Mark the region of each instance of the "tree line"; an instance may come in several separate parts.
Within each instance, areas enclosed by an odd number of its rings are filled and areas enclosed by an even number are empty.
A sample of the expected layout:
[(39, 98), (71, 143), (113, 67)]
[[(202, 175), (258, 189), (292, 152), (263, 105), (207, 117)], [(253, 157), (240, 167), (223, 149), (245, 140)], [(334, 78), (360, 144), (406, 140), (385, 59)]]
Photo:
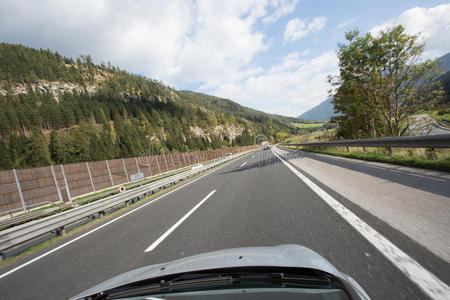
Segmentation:
[[(262, 116), (256, 117), (252, 114), (240, 115), (236, 112), (206, 108), (178, 94), (179, 92), (159, 82), (142, 76), (134, 75), (107, 64), (94, 64), (91, 57), (86, 55), (74, 60), (48, 50), (38, 50), (19, 45), (0, 43), (0, 88), (7, 92), (0, 93), (0, 169), (20, 168), (41, 166), (57, 163), (70, 163), (138, 156), (143, 150), (153, 154), (213, 149), (231, 146), (240, 146), (253, 144), (255, 135), (263, 134), (274, 141), (280, 138), (280, 132), (290, 129), (281, 122)], [(56, 96), (48, 90), (36, 88), (36, 84), (50, 81), (74, 83), (81, 88), (70, 91), (59, 91)], [(239, 127), (243, 129), (242, 133), (234, 138), (225, 134), (216, 134), (214, 129), (219, 125)], [(26, 93), (13, 93), (12, 88), (19, 84), (26, 88)], [(200, 127), (208, 136), (196, 136), (191, 128)], [(93, 86), (97, 90), (93, 92), (87, 89)]]

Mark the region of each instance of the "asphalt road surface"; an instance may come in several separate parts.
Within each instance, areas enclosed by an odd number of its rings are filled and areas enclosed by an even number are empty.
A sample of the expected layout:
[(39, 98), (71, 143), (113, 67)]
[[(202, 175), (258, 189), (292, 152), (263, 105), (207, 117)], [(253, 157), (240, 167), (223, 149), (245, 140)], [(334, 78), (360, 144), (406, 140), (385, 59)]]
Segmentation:
[[(57, 243), (0, 270), (0, 299), (67, 299), (92, 286), (121, 273), (140, 267), (214, 250), (247, 246), (269, 246), (283, 244), (299, 244), (308, 247), (322, 255), (341, 271), (353, 277), (366, 291), (372, 299), (428, 299), (425, 283), (414, 281), (400, 265), (381, 250), (379, 245), (359, 231), (308, 184), (269, 150), (257, 150), (149, 204), (144, 204), (97, 224), (93, 227), (61, 240)], [(327, 182), (321, 182), (300, 169), (303, 175), (373, 229), (423, 268), (422, 274), (430, 273), (433, 278), (448, 288), (450, 281), (450, 267), (448, 262), (425, 246), (349, 199), (327, 186)], [(439, 193), (448, 199), (450, 195), (448, 182), (444, 182)], [(57, 250), (37, 260), (31, 260), (53, 249)], [(64, 247), (56, 248), (78, 237), (82, 237)], [(102, 225), (108, 224), (85, 236), (83, 234)], [(19, 266), (23, 268), (6, 273)]]

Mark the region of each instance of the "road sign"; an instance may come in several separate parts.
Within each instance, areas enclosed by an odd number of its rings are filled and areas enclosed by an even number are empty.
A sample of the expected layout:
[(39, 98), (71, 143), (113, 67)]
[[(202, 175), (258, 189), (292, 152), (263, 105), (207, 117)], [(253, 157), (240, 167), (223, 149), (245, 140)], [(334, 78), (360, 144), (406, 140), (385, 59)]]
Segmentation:
[(138, 172), (140, 173), (133, 174), (130, 176), (130, 180), (132, 181), (136, 181), (139, 180), (144, 179), (144, 173), (142, 172)]

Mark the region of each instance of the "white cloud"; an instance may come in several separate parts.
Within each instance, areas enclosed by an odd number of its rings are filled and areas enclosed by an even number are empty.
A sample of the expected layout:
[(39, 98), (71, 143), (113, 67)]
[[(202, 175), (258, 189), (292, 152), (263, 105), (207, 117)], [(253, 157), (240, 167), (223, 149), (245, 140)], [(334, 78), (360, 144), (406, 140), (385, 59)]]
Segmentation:
[(203, 90), (219, 96), (231, 98), (245, 105), (270, 112), (291, 116), (297, 116), (309, 109), (317, 105), (328, 97), (329, 84), (327, 82), (327, 75), (337, 70), (337, 59), (333, 50), (322, 54), (310, 60), (301, 60), (301, 53), (295, 52), (289, 54), (278, 64), (265, 71), (261, 71), (247, 77), (241, 81), (236, 81), (222, 82), (215, 86)]
[[(242, 104), (266, 111), (293, 116), (299, 115), (327, 98), (329, 86), (326, 80), (327, 75), (337, 71), (337, 59), (334, 51), (328, 51), (310, 59), (312, 52), (299, 50), (286, 55), (273, 65), (264, 67), (254, 64), (254, 58), (269, 48), (263, 25), (267, 25), (292, 12), (297, 4), (297, 0), (197, 0), (177, 0), (167, 1), (145, 0), (122, 1), (106, 0), (77, 0), (67, 1), (53, 0), (29, 1), (3, 0), (0, 12), (0, 41), (25, 44), (37, 48), (49, 48), (71, 57), (90, 53), (95, 59), (108, 61), (128, 71), (145, 75), (175, 86), (191, 84), (200, 86), (201, 91), (232, 99)], [(422, 31), (427, 40), (427, 52), (438, 55), (449, 51), (449, 4), (431, 8), (416, 8), (406, 11), (397, 18), (376, 28), (384, 28), (395, 22), (403, 24), (409, 32)], [(310, 20), (292, 19), (285, 28), (284, 41), (293, 41), (320, 30), (325, 26), (327, 20), (323, 17), (317, 17)], [(349, 20), (341, 24), (342, 28), (351, 24)]]
[(284, 41), (294, 41), (304, 37), (310, 33), (317, 32), (325, 26), (326, 22), (326, 17), (315, 17), (312, 21), (308, 23), (307, 21), (297, 18), (291, 19), (286, 26), (284, 34)]
[(338, 24), (336, 27), (338, 28), (336, 29), (347, 29), (349, 26), (350, 25), (355, 23), (358, 18), (356, 17), (351, 19), (350, 19)]
[(388, 21), (370, 30), (371, 34), (375, 34), (382, 30), (400, 24), (404, 26), (407, 32), (411, 34), (416, 34), (420, 33), (426, 44), (424, 56), (430, 58), (440, 56), (450, 51), (450, 4), (443, 4), (430, 8), (414, 7), (416, 8), (408, 9), (396, 18)]
[(297, 4), (298, 0), (274, 0), (270, 1), (270, 6), (274, 8), (275, 8), (274, 12), (264, 18), (263, 17), (263, 22), (267, 24), (268, 24), (272, 23), (276, 21), (280, 18), (293, 12), (294, 11)]
[(7, 0), (2, 2), (0, 13), (0, 41), (21, 43), (38, 48), (50, 48), (68, 56), (77, 56), (81, 54), (91, 54), (95, 59), (109, 61), (131, 72), (142, 74), (161, 80), (172, 85), (209, 80), (220, 81), (222, 77), (232, 77), (251, 61), (255, 54), (266, 49), (263, 33), (254, 28), (255, 23), (267, 16), (266, 9), (270, 4), (265, 0), (241, 0), (213, 1), (207, 0), (189, 1), (185, 0), (161, 1), (136, 0), (130, 1), (87, 0), (71, 1), (48, 0), (38, 1), (23, 1)]

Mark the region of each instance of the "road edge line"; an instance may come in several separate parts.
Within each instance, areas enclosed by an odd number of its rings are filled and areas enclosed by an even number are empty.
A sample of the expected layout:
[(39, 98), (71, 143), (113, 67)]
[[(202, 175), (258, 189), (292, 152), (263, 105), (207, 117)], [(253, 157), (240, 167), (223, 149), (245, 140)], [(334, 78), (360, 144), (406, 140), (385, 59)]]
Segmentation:
[(422, 266), (416, 261), (378, 232), (335, 199), (281, 157), (271, 149), (272, 153), (298, 177), (355, 229), (376, 248), (394, 265), (429, 296), (433, 299), (450, 299), (450, 287)]

